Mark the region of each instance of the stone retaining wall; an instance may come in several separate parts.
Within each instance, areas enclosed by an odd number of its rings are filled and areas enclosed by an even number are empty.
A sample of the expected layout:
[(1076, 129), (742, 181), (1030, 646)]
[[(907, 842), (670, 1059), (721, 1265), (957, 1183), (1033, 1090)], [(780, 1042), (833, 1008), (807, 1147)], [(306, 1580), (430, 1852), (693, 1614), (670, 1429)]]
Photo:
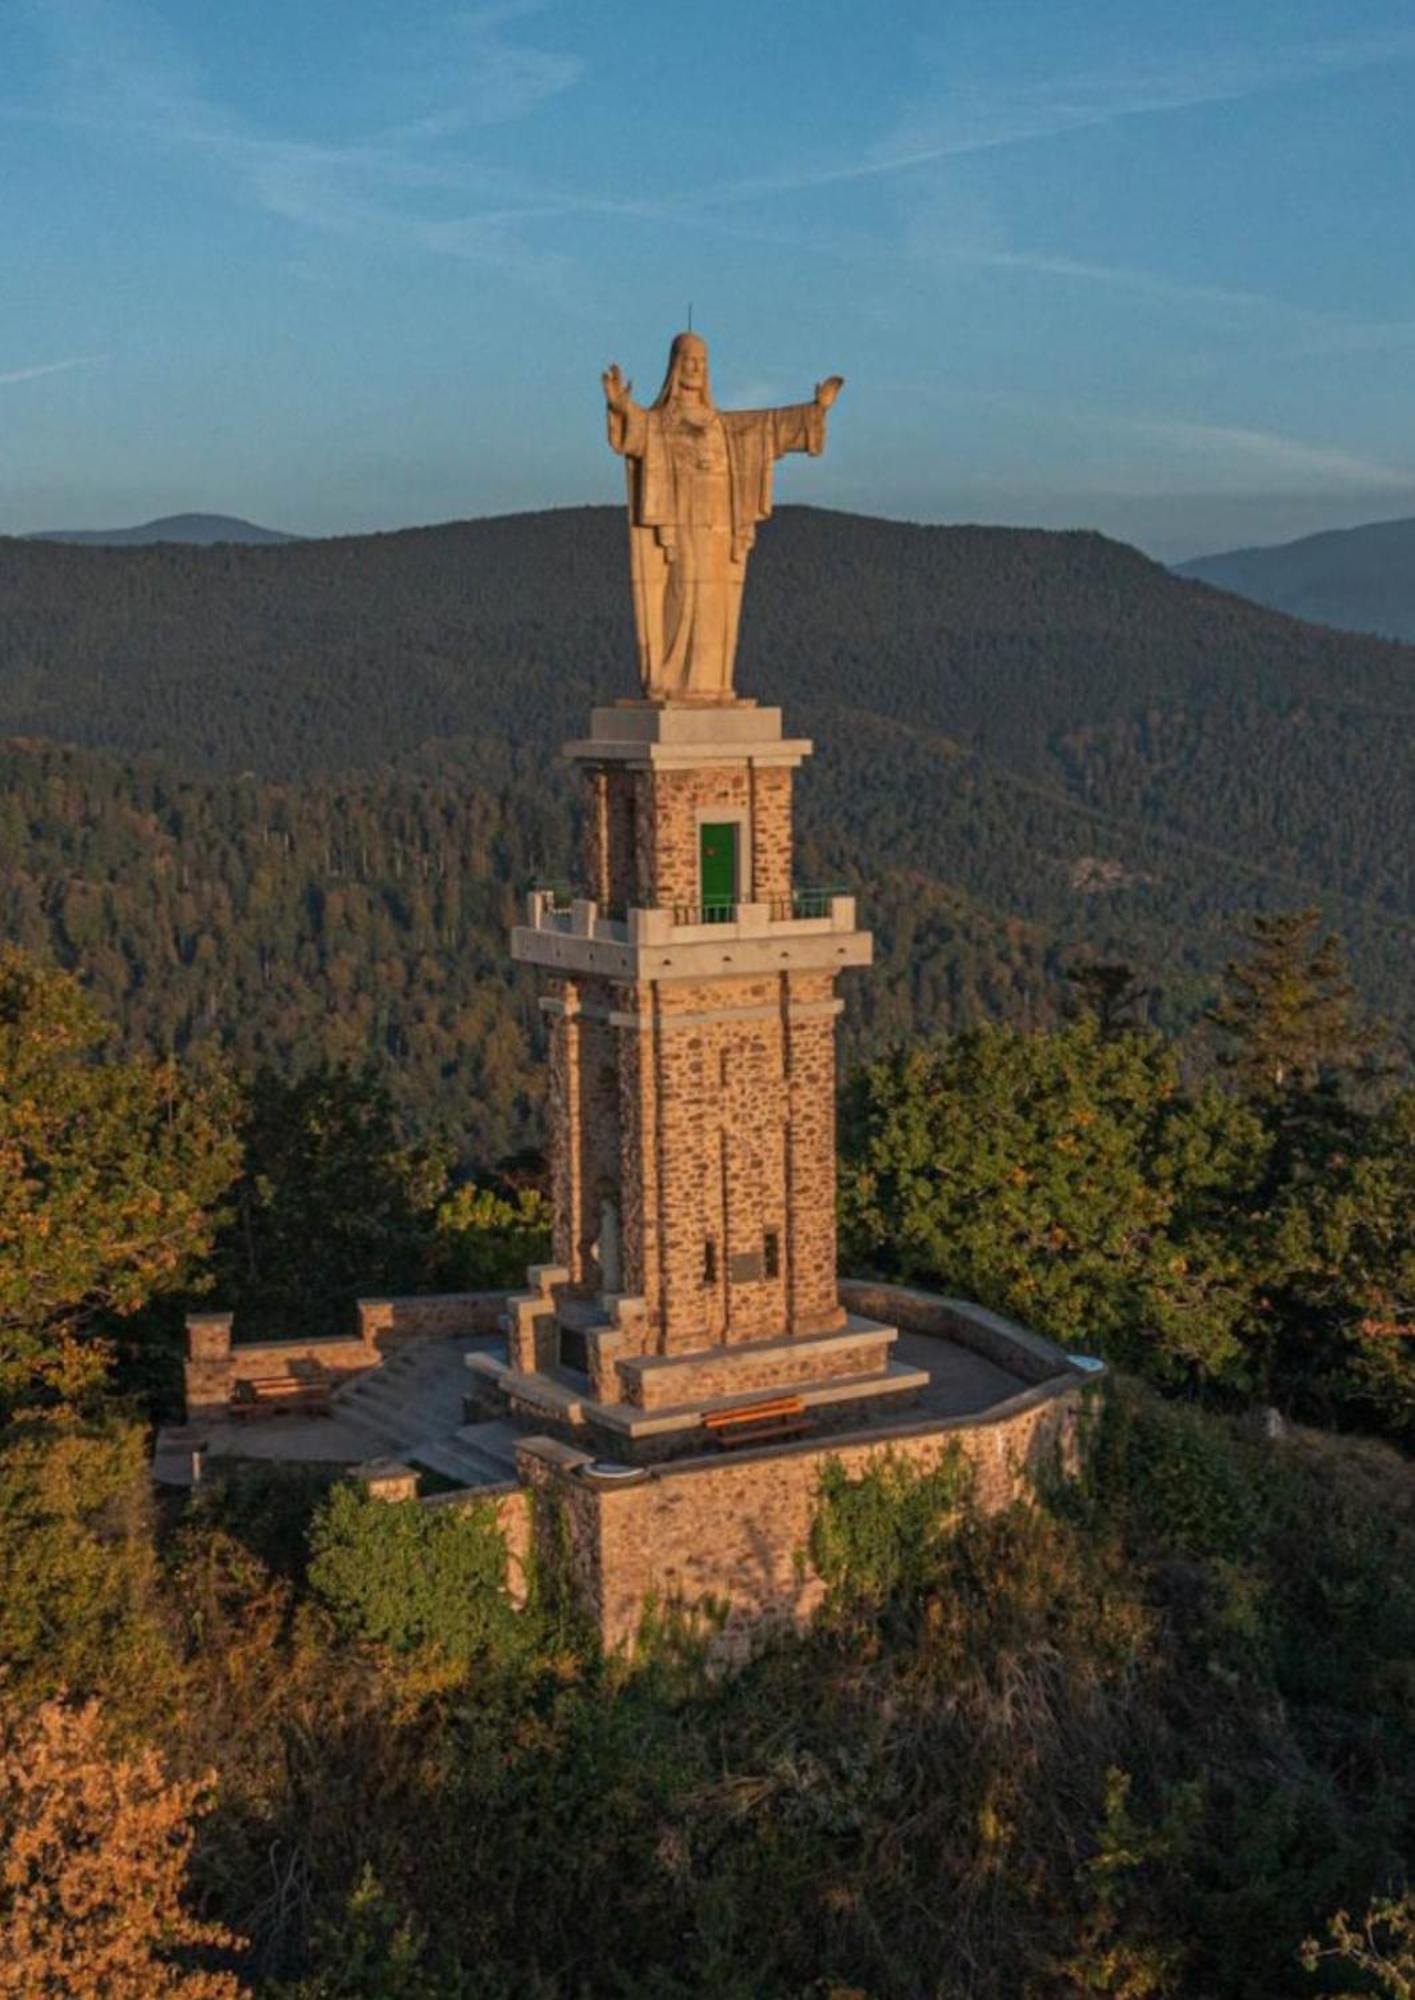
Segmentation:
[(232, 1313), (190, 1314), (186, 1321), (186, 1358), (184, 1370), (187, 1421), (215, 1422), (226, 1418), (239, 1385), (263, 1377), (343, 1381), (377, 1366), (392, 1352), (414, 1341), (459, 1335), (482, 1336), (498, 1330), (509, 1294), (497, 1291), (358, 1300), (355, 1335), (242, 1342), (234, 1341)]
[(956, 1446), (973, 1467), (975, 1501), (985, 1512), (997, 1511), (1028, 1492), (1042, 1466), (1076, 1467), (1083, 1406), (1091, 1385), (1069, 1369), (976, 1417), (883, 1427), (858, 1437), (675, 1461), (651, 1470), (639, 1484), (600, 1486), (585, 1474), (587, 1455), (550, 1438), (527, 1439), (518, 1447), (518, 1471), (525, 1482), (545, 1495), (563, 1524), (563, 1544), (578, 1588), (607, 1648), (633, 1648), (647, 1600), (691, 1610), (726, 1606), (726, 1620), (713, 1643), (721, 1658), (740, 1658), (769, 1631), (806, 1622), (822, 1601), (825, 1586), (809, 1564), (808, 1546), (825, 1464), (835, 1459), (854, 1477), (889, 1455), (923, 1471)]

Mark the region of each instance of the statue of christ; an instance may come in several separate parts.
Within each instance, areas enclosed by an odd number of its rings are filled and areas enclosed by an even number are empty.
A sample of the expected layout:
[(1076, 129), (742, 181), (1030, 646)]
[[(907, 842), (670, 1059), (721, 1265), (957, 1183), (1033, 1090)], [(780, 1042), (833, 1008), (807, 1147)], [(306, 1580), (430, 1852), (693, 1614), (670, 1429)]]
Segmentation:
[(787, 451), (822, 452), (828, 413), (844, 383), (838, 375), (818, 384), (812, 402), (772, 409), (720, 412), (711, 400), (706, 343), (691, 331), (675, 337), (663, 386), (651, 408), (642, 408), (614, 363), (603, 374), (609, 443), (626, 461), (634, 606), (643, 694), (653, 701), (729, 701), (747, 559), (758, 524), (771, 513), (773, 465)]

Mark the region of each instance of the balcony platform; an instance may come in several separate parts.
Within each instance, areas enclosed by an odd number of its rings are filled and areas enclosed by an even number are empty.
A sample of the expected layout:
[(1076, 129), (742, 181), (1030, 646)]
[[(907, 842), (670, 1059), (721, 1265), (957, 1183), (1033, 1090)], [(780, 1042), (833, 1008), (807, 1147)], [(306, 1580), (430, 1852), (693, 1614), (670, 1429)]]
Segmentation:
[(525, 923), (512, 929), (511, 958), (569, 976), (597, 976), (638, 982), (757, 975), (787, 971), (836, 971), (872, 963), (872, 935), (857, 928), (855, 898), (848, 894), (831, 894), (804, 905), (822, 914), (797, 915), (797, 899), (728, 905), (726, 915), (692, 906), (629, 909), (622, 918), (603, 915), (594, 899), (557, 900), (551, 892), (537, 889), (528, 894)]

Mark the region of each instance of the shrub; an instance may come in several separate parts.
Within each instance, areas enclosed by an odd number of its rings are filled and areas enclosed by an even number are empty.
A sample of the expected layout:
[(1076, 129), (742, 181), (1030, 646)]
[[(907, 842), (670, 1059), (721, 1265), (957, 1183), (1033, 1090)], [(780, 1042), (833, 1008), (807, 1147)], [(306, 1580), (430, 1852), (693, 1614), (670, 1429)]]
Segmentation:
[(309, 1582), (329, 1606), (344, 1634), (404, 1653), (427, 1647), (458, 1663), (482, 1654), (519, 1651), (522, 1642), (519, 1621), (507, 1595), (507, 1549), (491, 1505), (481, 1502), (435, 1508), (374, 1500), (347, 1484), (336, 1487), (316, 1513), (311, 1528)]

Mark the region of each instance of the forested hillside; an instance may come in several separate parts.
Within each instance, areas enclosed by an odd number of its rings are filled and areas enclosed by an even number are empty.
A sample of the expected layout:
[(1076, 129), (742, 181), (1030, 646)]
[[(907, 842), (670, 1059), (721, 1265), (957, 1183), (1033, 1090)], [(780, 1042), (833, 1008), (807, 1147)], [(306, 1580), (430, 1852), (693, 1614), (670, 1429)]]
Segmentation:
[(1295, 616), (1353, 630), (1415, 641), (1415, 517), (1310, 535), (1273, 547), (1251, 547), (1197, 558), (1178, 566), (1178, 573), (1204, 581)]
[[(176, 1047), (218, 1036), (244, 1056), (389, 1055), (401, 1100), (420, 1127), (444, 1126), (474, 1160), (515, 1148), (537, 1129), (534, 1007), (505, 964), (505, 929), (528, 880), (574, 876), (573, 792), (556, 751), (592, 705), (633, 688), (623, 520), (609, 508), (570, 510), (383, 536), (269, 547), (91, 549), (0, 541), (0, 730), (90, 746), (72, 751), (12, 740), (0, 766), (0, 926), (83, 970), (131, 1040)], [(1200, 1010), (1243, 911), (1319, 903), (1347, 939), (1364, 995), (1401, 1021), (1409, 1008), (1413, 651), (1303, 626), (1175, 578), (1133, 551), (1095, 536), (918, 527), (789, 509), (765, 529), (748, 597), (740, 680), (818, 740), (798, 787), (801, 879), (855, 886), (877, 938), (877, 971), (850, 983), (849, 1054), (872, 1052), (894, 1037), (990, 1017), (1045, 1024), (1061, 1011), (1065, 964), (1086, 953), (1130, 960), (1156, 992), (1157, 1017), (1180, 1026)]]
[[(465, 1159), (484, 1164), (539, 1138), (539, 1022), (531, 980), (510, 967), (505, 940), (526, 882), (569, 874), (575, 829), (570, 785), (537, 758), (513, 753), (494, 771), (473, 745), (448, 746), (427, 770), (405, 768), (291, 785), (252, 778), (185, 779), (153, 760), (130, 762), (75, 748), (13, 742), (0, 746), (0, 935), (78, 968), (131, 1046), (180, 1051), (211, 1040), (249, 1064), (267, 1060), (285, 1068), (319, 1057), (382, 1060), (412, 1128), (446, 1135)], [(990, 919), (959, 893), (883, 862), (882, 869), (870, 905), (884, 932), (879, 977), (854, 984), (849, 1043), (856, 1052), (926, 1024), (1056, 1017), (1058, 971), (1034, 927)]]

